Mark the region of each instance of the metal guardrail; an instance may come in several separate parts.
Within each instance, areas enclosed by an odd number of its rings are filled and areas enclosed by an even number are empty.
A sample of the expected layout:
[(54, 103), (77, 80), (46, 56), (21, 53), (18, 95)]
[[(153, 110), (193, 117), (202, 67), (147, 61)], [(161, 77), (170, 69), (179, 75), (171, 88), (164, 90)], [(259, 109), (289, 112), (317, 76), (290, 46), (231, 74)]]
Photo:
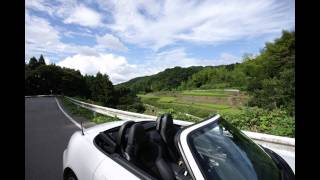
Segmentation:
[[(269, 148), (277, 153), (287, 161), (291, 168), (295, 171), (295, 138), (291, 138), (271, 135), (267, 134), (253, 132), (245, 131), (241, 131), (246, 135), (257, 143), (265, 147)], [(121, 119), (128, 120), (154, 120), (158, 117), (154, 116), (148, 115), (131, 112), (110, 108), (96, 105), (84, 102), (65, 96), (68, 99), (73, 103), (79, 106), (90, 110), (94, 112), (110, 116), (117, 117)], [(190, 125), (194, 122), (189, 122), (175, 119), (175, 124), (186, 125)]]
[[(65, 96), (68, 99), (75, 104), (87, 109), (106, 115), (115, 117), (116, 116), (121, 119), (132, 119), (136, 120), (151, 119), (155, 119), (158, 117), (154, 116), (148, 115), (131, 112), (115, 109), (96, 105), (84, 102)], [(252, 139), (267, 142), (272, 143), (289, 146), (294, 147), (295, 145), (295, 139), (286, 137), (277, 136), (266, 134), (259, 133), (246, 131), (241, 131), (245, 134)], [(192, 122), (187, 122), (183, 121), (178, 124), (186, 125), (193, 124)], [(180, 120), (174, 120), (177, 121), (182, 121)]]
[(121, 110), (105, 107), (92, 104), (80, 101), (66, 96), (65, 97), (75, 104), (78, 105), (82, 107), (98, 113), (114, 117), (117, 117), (121, 119), (136, 120), (150, 119), (154, 119), (157, 117), (153, 116), (147, 115), (131, 112)]
[(29, 98), (42, 97), (51, 97), (62, 96), (60, 95), (56, 95), (53, 94), (49, 95), (33, 95), (25, 96), (25, 98)]

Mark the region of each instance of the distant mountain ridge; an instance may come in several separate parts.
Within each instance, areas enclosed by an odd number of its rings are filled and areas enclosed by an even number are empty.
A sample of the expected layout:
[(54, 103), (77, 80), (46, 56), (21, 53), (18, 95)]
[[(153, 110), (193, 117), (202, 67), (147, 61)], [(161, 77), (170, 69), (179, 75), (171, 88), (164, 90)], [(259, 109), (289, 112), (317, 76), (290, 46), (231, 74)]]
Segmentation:
[(168, 68), (156, 74), (148, 76), (137, 77), (130, 80), (126, 82), (116, 85), (116, 87), (126, 87), (137, 93), (138, 92), (148, 92), (166, 90), (171, 90), (176, 89), (183, 83), (181, 82), (185, 82), (189, 79), (195, 74), (206, 68), (215, 68), (224, 67), (228, 69), (233, 67), (236, 64), (230, 64), (230, 65), (208, 66), (195, 66), (185, 67), (187, 68), (177, 66), (173, 68)]

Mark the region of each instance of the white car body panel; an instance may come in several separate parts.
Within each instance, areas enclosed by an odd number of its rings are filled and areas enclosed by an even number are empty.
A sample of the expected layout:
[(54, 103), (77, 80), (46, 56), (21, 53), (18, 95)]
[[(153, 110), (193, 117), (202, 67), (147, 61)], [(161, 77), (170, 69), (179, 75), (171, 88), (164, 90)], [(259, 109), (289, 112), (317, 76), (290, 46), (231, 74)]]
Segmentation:
[(134, 180), (138, 180), (141, 178), (139, 178), (124, 168), (120, 165), (109, 158), (105, 158), (101, 163), (97, 169), (94, 174), (93, 180), (113, 180), (119, 179)]
[[(142, 179), (137, 176), (98, 149), (94, 143), (94, 139), (99, 133), (122, 125), (125, 121), (115, 121), (94, 126), (85, 130), (83, 136), (80, 130), (76, 132), (70, 138), (68, 146), (63, 154), (63, 170), (70, 168), (75, 174), (79, 180), (116, 180), (120, 179), (133, 180)], [(190, 126), (180, 131), (178, 147), (189, 171), (195, 179), (200, 180), (205, 179), (194, 158), (187, 142), (187, 137), (189, 133), (203, 126), (216, 121), (220, 118), (220, 114), (192, 126), (193, 122), (174, 120), (174, 124), (182, 126)], [(154, 119), (146, 119), (143, 121), (154, 121)], [(132, 120), (138, 122), (142, 120)]]
[[(101, 132), (110, 129), (114, 127), (120, 126), (127, 121), (123, 121), (118, 121), (106, 123), (94, 126), (84, 130), (84, 135), (79, 131), (75, 132), (71, 137), (67, 148), (63, 154), (63, 170), (67, 168), (71, 168), (79, 180), (109, 180), (116, 179), (114, 180), (122, 179), (131, 180), (140, 179), (135, 175), (107, 156), (94, 146), (93, 139)], [(181, 121), (179, 120), (174, 120), (174, 124), (185, 126), (193, 124), (192, 122)], [(150, 119), (150, 121), (154, 121), (154, 119)], [(138, 122), (140, 120), (134, 120)]]
[[(64, 152), (63, 157), (63, 170), (68, 167), (74, 172), (79, 180), (106, 180), (106, 176), (109, 179), (114, 179), (125, 178), (134, 179), (135, 175), (134, 175), (117, 163), (115, 162), (95, 147), (93, 140), (99, 132), (118, 126), (124, 123), (126, 121), (116, 121), (95, 126), (87, 129), (84, 133), (86, 135), (82, 135), (80, 131), (75, 132), (71, 137), (67, 148)], [(102, 172), (106, 173), (103, 177)], [(94, 174), (97, 173), (97, 175)]]
[(83, 137), (80, 131), (79, 131), (75, 133), (74, 133), (71, 138), (67, 149), (65, 150), (64, 155), (64, 163), (63, 167), (64, 169), (68, 167), (71, 168), (74, 173), (75, 173), (79, 180), (83, 179), (91, 180), (96, 168), (97, 168), (101, 161), (103, 161), (106, 157), (106, 156), (95, 148), (92, 143), (87, 140), (87, 138), (83, 138)]

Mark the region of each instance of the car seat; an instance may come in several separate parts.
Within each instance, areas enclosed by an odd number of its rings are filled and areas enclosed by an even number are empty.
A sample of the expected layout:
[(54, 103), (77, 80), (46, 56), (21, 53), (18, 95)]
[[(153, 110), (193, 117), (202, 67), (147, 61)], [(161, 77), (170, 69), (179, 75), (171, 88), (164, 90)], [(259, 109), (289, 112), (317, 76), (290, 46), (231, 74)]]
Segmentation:
[(177, 162), (179, 158), (179, 154), (177, 150), (174, 142), (174, 138), (176, 134), (179, 129), (173, 124), (173, 119), (171, 115), (172, 114), (163, 114), (165, 115), (161, 115), (156, 121), (156, 129), (159, 133), (162, 139), (165, 144), (170, 156), (174, 162)]
[(153, 141), (146, 133), (142, 125), (137, 123), (132, 125), (129, 131), (127, 145), (125, 149), (126, 159), (150, 174), (154, 176), (159, 176), (163, 179), (174, 180), (174, 174), (169, 164), (165, 151), (163, 144)]

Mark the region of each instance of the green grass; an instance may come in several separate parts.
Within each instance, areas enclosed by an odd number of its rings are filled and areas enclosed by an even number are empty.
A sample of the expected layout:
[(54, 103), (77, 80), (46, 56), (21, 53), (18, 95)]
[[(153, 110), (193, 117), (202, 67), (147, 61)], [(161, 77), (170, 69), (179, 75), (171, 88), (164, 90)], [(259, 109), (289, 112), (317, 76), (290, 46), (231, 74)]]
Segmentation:
[(138, 97), (139, 97), (143, 100), (149, 99), (147, 100), (157, 101), (161, 103), (170, 103), (175, 102), (177, 98), (173, 97), (166, 96), (162, 96), (146, 95), (140, 95), (139, 93)]
[(63, 105), (67, 110), (67, 111), (73, 115), (83, 117), (97, 124), (99, 124), (114, 121), (119, 120), (118, 118), (104, 115), (98, 113), (94, 116), (93, 112), (87, 109), (80, 107), (79, 107), (68, 100), (69, 99), (63, 98), (62, 101)]
[(138, 95), (141, 99), (143, 103), (151, 105), (158, 108), (151, 110), (147, 110), (148, 113), (154, 115), (158, 112), (173, 112), (177, 114), (181, 113), (185, 114), (180, 116), (181, 117), (187, 118), (183, 115), (187, 114), (185, 113), (190, 114), (196, 116), (196, 117), (205, 118), (209, 116), (214, 113), (216, 113), (219, 111), (224, 111), (228, 109), (230, 111), (236, 111), (236, 108), (234, 108), (230, 106), (222, 104), (204, 103), (199, 102), (195, 103), (191, 102), (183, 102), (179, 100), (179, 97), (173, 97), (167, 96), (171, 93), (169, 92), (162, 93), (163, 96), (157, 96), (153, 94), (161, 94), (159, 93), (150, 94), (142, 95)]
[(79, 107), (79, 108), (67, 99), (65, 98), (63, 98), (62, 101), (63, 105), (68, 111), (70, 113), (73, 115), (75, 115), (83, 117), (87, 119), (91, 119), (93, 118), (93, 114), (92, 111), (90, 111), (86, 109)]
[(221, 91), (204, 90), (191, 90), (187, 91), (182, 91), (181, 93), (182, 95), (195, 96), (201, 96), (218, 97), (228, 97), (229, 95), (228, 93)]
[(216, 104), (200, 103), (193, 103), (192, 106), (202, 107), (210, 109), (219, 110), (228, 109), (233, 107), (225, 105), (220, 104)]
[[(174, 92), (157, 92), (143, 95), (141, 94), (138, 95), (141, 99), (143, 103), (149, 105), (145, 105), (146, 109), (145, 114), (157, 116), (164, 113), (171, 113), (174, 119), (196, 122), (200, 121), (214, 114), (220, 114), (225, 119), (241, 130), (245, 130), (276, 135), (283, 136), (295, 137), (295, 125), (294, 118), (290, 117), (285, 110), (278, 109), (271, 111), (263, 109), (251, 107), (242, 107), (238, 108), (237, 106), (215, 103), (201, 102), (201, 97), (199, 102), (190, 102), (182, 101), (180, 97), (188, 96), (176, 91)], [(75, 113), (77, 115), (85, 117), (96, 123), (102, 123), (117, 120), (116, 118), (111, 117), (98, 114), (95, 118), (92, 112), (82, 108), (78, 108), (73, 104), (67, 100), (63, 99), (65, 105), (71, 113)], [(209, 93), (211, 99), (220, 96), (212, 96), (212, 94), (221, 92), (213, 90), (198, 91), (194, 90), (186, 92), (194, 92), (197, 94), (202, 94)], [(232, 93), (222, 92), (227, 97), (232, 96)], [(197, 98), (196, 96), (192, 98)]]
[(95, 124), (99, 124), (109, 122), (120, 120), (118, 118), (104, 115), (98, 114), (100, 115), (95, 116), (92, 120), (92, 122), (97, 123)]
[(157, 101), (160, 103), (172, 103), (176, 101), (176, 98), (174, 97), (159, 97), (161, 98)]
[[(295, 126), (294, 121), (284, 110), (278, 110), (270, 111), (258, 108), (248, 108), (240, 105), (239, 106), (229, 102), (236, 97), (244, 105), (248, 96), (242, 92), (235, 97), (233, 92), (225, 92), (217, 90), (190, 90), (188, 91), (176, 91), (156, 92), (143, 95), (139, 95), (143, 103), (151, 105), (154, 107), (148, 107), (146, 112), (152, 115), (158, 115), (164, 113), (171, 113), (175, 119), (179, 119), (188, 121), (197, 122), (215, 114), (219, 114), (238, 128), (242, 130), (246, 130), (282, 136), (295, 137), (295, 132), (294, 128)], [(191, 98), (185, 98), (185, 96), (194, 96)], [(188, 116), (185, 114), (190, 114), (196, 117)], [(197, 98), (197, 96), (202, 96), (201, 98)], [(215, 99), (219, 99), (219, 101), (214, 101)], [(196, 118), (199, 117), (203, 119)]]
[(138, 94), (137, 96), (143, 99), (157, 99), (157, 101), (160, 97), (161, 96), (148, 95)]

